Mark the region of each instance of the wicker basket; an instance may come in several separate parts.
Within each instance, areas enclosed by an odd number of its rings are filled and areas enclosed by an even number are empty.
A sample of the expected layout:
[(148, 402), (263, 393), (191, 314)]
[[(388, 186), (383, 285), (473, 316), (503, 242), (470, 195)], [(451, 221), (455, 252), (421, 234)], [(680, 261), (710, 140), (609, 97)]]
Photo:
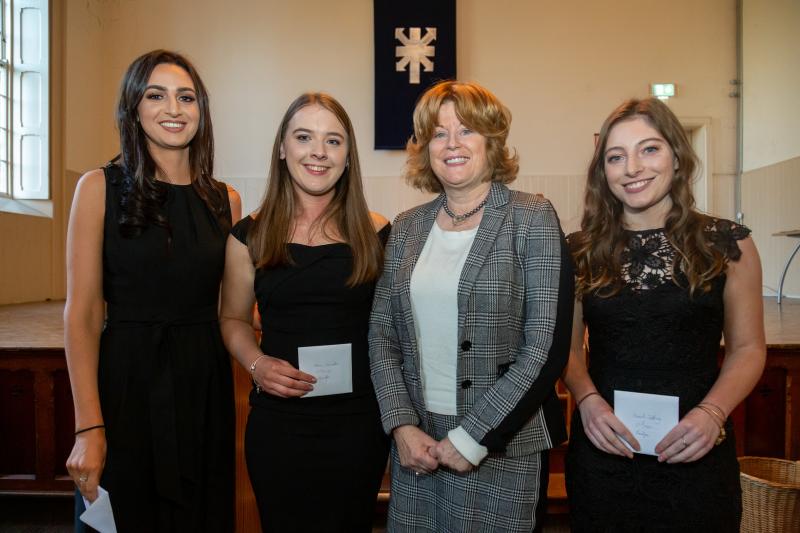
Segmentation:
[(744, 533), (767, 532), (800, 532), (800, 462), (790, 461), (782, 459), (744, 456), (739, 458), (743, 506), (743, 513), (740, 531)]

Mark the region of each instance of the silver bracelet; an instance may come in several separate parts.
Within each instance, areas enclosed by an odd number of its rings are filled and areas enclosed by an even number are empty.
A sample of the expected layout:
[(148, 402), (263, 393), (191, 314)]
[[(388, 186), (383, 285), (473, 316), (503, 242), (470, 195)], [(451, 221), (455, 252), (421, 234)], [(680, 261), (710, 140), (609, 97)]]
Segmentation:
[(263, 354), (260, 354), (249, 366), (249, 372), (253, 375), (256, 369), (257, 364), (260, 360), (262, 358), (267, 357)]

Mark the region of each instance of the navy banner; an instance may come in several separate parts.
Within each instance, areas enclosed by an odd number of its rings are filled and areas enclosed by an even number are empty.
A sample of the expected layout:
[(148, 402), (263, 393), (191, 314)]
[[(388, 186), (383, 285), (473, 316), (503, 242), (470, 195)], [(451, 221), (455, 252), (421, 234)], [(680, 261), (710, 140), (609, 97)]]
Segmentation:
[(412, 132), (412, 113), (418, 97), (436, 81), (456, 78), (456, 0), (408, 0), (401, 2), (389, 0), (374, 0), (375, 84), (375, 149), (403, 149)]

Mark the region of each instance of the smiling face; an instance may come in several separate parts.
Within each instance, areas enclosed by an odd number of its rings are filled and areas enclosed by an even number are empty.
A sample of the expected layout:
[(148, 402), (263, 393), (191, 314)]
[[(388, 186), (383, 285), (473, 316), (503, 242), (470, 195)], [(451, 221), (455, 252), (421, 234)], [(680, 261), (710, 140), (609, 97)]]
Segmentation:
[(280, 147), (280, 157), (285, 160), (296, 194), (316, 197), (334, 194), (334, 188), (346, 168), (348, 152), (348, 138), (344, 127), (332, 112), (319, 105), (314, 104), (303, 107), (297, 111), (288, 123), (284, 139)]
[(469, 191), (479, 186), (489, 178), (490, 174), (487, 155), (487, 142), (485, 137), (461, 123), (456, 113), (454, 102), (447, 101), (441, 105), (438, 113), (437, 124), (428, 146), (431, 169), (446, 191), (457, 190)]
[(633, 118), (619, 122), (609, 131), (604, 154), (604, 169), (610, 192), (623, 204), (623, 220), (629, 229), (647, 229), (663, 227), (672, 204), (672, 200), (669, 194), (672, 187), (677, 161), (672, 149), (664, 137), (641, 116), (634, 116)]
[(149, 151), (185, 149), (195, 136), (199, 123), (200, 111), (193, 81), (188, 72), (176, 64), (163, 63), (156, 66), (149, 77), (146, 90), (137, 107), (138, 118), (146, 137)]

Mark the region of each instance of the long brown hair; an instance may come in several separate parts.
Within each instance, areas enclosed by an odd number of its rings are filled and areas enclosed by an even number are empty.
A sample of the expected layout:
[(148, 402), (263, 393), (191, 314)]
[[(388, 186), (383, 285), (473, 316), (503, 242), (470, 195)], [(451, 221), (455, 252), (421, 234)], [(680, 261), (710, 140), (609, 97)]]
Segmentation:
[(174, 64), (186, 71), (194, 84), (199, 110), (199, 121), (197, 131), (189, 144), (190, 183), (215, 217), (222, 231), (227, 232), (230, 227), (229, 203), (225, 185), (213, 179), (214, 145), (208, 93), (196, 69), (188, 59), (175, 52), (158, 49), (144, 54), (134, 60), (128, 68), (122, 80), (116, 114), (116, 120), (120, 138), (120, 153), (115, 160), (119, 160), (124, 172), (119, 223), (122, 235), (137, 236), (150, 224), (168, 228), (169, 224), (161, 210), (167, 198), (167, 187), (155, 179), (159, 169), (148, 149), (146, 136), (138, 118), (138, 106), (144, 96), (150, 76), (158, 64)]
[(272, 152), (267, 188), (252, 229), (248, 237), (248, 249), (257, 267), (265, 268), (292, 263), (287, 244), (292, 234), (296, 214), (296, 201), (292, 179), (285, 160), (280, 158), (280, 148), (286, 136), (289, 122), (300, 109), (310, 105), (317, 105), (333, 113), (345, 129), (348, 149), (347, 166), (334, 187), (334, 196), (315, 225), (324, 230), (328, 223), (332, 222), (340, 236), (352, 249), (353, 269), (347, 285), (352, 286), (377, 279), (382, 266), (383, 248), (374, 228), (364, 195), (356, 141), (351, 121), (341, 104), (330, 95), (323, 93), (305, 93), (292, 102), (284, 115), (277, 132)]
[(519, 169), (518, 156), (507, 148), (506, 142), (510, 130), (511, 114), (507, 107), (490, 91), (475, 83), (452, 81), (441, 81), (430, 88), (420, 97), (413, 114), (414, 135), (407, 143), (407, 161), (404, 175), (408, 183), (417, 189), (437, 193), (442, 192), (443, 188), (431, 167), (428, 147), (436, 128), (440, 107), (447, 102), (453, 102), (456, 114), (460, 122), (486, 138), (486, 150), (490, 172), (485, 181), (496, 181), (506, 184), (515, 180)]
[(580, 232), (571, 237), (570, 246), (577, 269), (577, 295), (592, 293), (605, 297), (616, 294), (622, 288), (621, 269), (621, 256), (627, 241), (622, 219), (623, 213), (622, 203), (612, 194), (607, 182), (604, 155), (610, 130), (620, 122), (640, 117), (661, 134), (672, 149), (677, 165), (669, 194), (673, 204), (666, 217), (664, 232), (680, 258), (673, 263), (672, 280), (680, 285), (679, 270), (687, 279), (691, 295), (698, 289), (709, 290), (711, 280), (725, 270), (726, 258), (720, 251), (709, 245), (705, 231), (710, 221), (709, 217), (695, 210), (695, 202), (691, 186), (698, 160), (683, 128), (674, 113), (659, 99), (650, 98), (642, 100), (632, 99), (625, 102), (612, 112), (602, 126), (589, 169)]

